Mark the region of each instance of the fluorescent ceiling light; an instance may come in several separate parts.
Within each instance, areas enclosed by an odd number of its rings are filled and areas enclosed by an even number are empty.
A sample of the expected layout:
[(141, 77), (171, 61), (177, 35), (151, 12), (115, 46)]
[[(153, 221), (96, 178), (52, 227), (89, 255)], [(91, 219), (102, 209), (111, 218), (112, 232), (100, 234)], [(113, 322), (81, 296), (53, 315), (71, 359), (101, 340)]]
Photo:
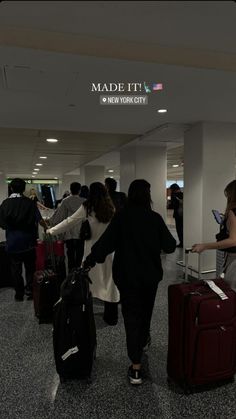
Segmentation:
[(179, 167), (179, 164), (173, 164), (172, 167), (175, 168)]
[(43, 159), (47, 159), (47, 157), (45, 156), (41, 156), (38, 158)]
[(58, 179), (58, 177), (54, 177), (54, 179)]
[(37, 163), (36, 166), (43, 166), (43, 164), (41, 163)]
[(167, 111), (167, 109), (160, 109), (159, 108), (158, 113), (166, 113)]
[(35, 178), (35, 176), (33, 175), (30, 177)]
[(36, 172), (31, 173), (34, 175), (35, 175), (39, 174)]
[(111, 169), (108, 170), (109, 173), (113, 173), (115, 171)]
[(49, 138), (51, 139), (47, 139), (46, 141), (51, 143), (55, 143), (59, 141), (57, 139)]
[(34, 168), (34, 171), (39, 171), (41, 169), (37, 168)]

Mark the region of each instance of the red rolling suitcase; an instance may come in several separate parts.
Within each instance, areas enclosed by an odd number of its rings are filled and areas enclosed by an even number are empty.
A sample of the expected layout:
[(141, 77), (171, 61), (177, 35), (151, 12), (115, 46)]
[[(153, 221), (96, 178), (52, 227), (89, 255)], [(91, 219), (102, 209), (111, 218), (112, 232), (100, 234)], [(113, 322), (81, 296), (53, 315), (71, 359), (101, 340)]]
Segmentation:
[(53, 307), (55, 303), (59, 298), (59, 284), (57, 275), (51, 270), (41, 270), (34, 273), (33, 288), (33, 298), (35, 315), (38, 319), (40, 323), (51, 323), (53, 316)]
[(36, 271), (40, 271), (45, 269), (46, 255), (46, 245), (44, 241), (40, 240), (37, 241), (36, 252)]
[(226, 380), (233, 379), (236, 369), (236, 294), (221, 278), (214, 281), (198, 281), (194, 283), (185, 283), (168, 286), (169, 331), (167, 370), (169, 379), (174, 381), (184, 387), (185, 391), (189, 393), (192, 389), (209, 384), (217, 384)]
[(35, 314), (38, 318), (40, 323), (47, 323), (52, 322), (53, 312), (53, 307), (55, 303), (59, 298), (60, 292), (60, 286), (64, 278), (60, 277), (57, 272), (56, 259), (55, 259), (53, 242), (52, 238), (48, 235), (47, 243), (43, 242), (38, 244), (39, 252), (41, 257), (44, 251), (44, 256), (48, 256), (48, 260), (44, 263), (48, 265), (48, 270), (44, 268), (35, 272), (34, 276), (33, 285), (33, 298)]
[(53, 246), (51, 249), (51, 245), (49, 241), (47, 240), (41, 241), (43, 240), (39, 240), (37, 241), (36, 254), (36, 271), (45, 269), (45, 268), (47, 264), (47, 257), (51, 250), (53, 249), (53, 253), (55, 258), (55, 262), (57, 264), (55, 265), (64, 263), (64, 242), (60, 240), (57, 240), (53, 241)]

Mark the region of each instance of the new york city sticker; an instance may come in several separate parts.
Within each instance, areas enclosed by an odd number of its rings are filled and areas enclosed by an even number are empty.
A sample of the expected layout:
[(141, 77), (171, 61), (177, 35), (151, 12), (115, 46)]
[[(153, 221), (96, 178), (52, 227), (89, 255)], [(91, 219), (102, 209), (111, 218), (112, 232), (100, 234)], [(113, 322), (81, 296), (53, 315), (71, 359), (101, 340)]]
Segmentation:
[(148, 105), (148, 96), (146, 95), (100, 95), (100, 104), (103, 105)]

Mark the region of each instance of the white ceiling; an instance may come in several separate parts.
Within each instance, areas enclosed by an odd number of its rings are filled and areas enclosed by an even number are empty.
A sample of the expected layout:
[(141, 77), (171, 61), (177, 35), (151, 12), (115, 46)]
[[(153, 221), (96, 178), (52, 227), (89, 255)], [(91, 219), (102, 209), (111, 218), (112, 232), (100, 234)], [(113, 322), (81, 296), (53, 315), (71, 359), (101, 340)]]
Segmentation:
[[(136, 2), (32, 1), (0, 2), (0, 168), (8, 175), (30, 176), (39, 153), (49, 153), (50, 157), (40, 171), (42, 176), (61, 176), (88, 162), (104, 161), (107, 168), (113, 161), (101, 156), (115, 150), (138, 137), (142, 144), (168, 145), (168, 176), (182, 176), (182, 168), (174, 171), (171, 167), (174, 160), (182, 160), (184, 127), (200, 121), (213, 121), (236, 122), (236, 72), (222, 70), (228, 59), (234, 62), (236, 50), (236, 3), (231, 1), (220, 2), (176, 1), (157, 2), (143, 1)], [(191, 48), (191, 54), (208, 53), (217, 53), (218, 64), (212, 69), (202, 60), (198, 68), (182, 65), (165, 64), (165, 59), (159, 62), (135, 61), (113, 57), (109, 58), (99, 49), (91, 56), (66, 53), (64, 48), (60, 53), (60, 42), (56, 52), (50, 50), (50, 34), (60, 33), (62, 41), (69, 32), (71, 36), (84, 35), (92, 37), (96, 40), (121, 40), (125, 49), (125, 41), (133, 41), (140, 54), (151, 46), (176, 47), (186, 59), (186, 48)], [(117, 81), (163, 82), (164, 91), (150, 94), (148, 106), (99, 106), (99, 94), (91, 92), (91, 82), (111, 82)], [(39, 30), (45, 43), (39, 47), (19, 47), (20, 36), (24, 30)], [(61, 141), (53, 148), (44, 142), (47, 133), (59, 137)], [(1, 33), (1, 29), (14, 27), (19, 36), (13, 40)], [(160, 108), (167, 108), (169, 113), (161, 115), (156, 112)]]
[(32, 1), (6, 1), (1, 3), (0, 25), (32, 28), (46, 31), (90, 35), (101, 38), (130, 40), (136, 42), (157, 43), (163, 45), (178, 45), (192, 48), (236, 53), (235, 37), (236, 31), (235, 23), (236, 15), (236, 3), (232, 1), (150, 1)]

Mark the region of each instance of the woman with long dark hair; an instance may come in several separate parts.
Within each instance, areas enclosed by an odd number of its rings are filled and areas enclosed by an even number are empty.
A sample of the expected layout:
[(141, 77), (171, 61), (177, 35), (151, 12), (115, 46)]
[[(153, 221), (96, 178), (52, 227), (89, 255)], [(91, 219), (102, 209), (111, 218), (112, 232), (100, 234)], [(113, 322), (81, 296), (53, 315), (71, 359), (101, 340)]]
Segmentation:
[[(49, 234), (56, 235), (64, 232), (70, 229), (76, 224), (88, 219), (91, 230), (91, 239), (85, 241), (85, 245), (84, 258), (90, 253), (92, 245), (99, 239), (106, 229), (114, 214), (115, 210), (111, 200), (104, 185), (98, 181), (90, 185), (89, 194), (88, 198), (75, 213), (47, 231)], [(119, 302), (119, 293), (117, 288), (114, 283), (112, 276), (112, 255), (109, 255), (103, 263), (96, 266), (96, 268), (92, 271), (90, 276), (92, 281), (90, 288), (93, 296), (104, 301), (104, 319), (108, 324), (113, 325), (117, 324), (118, 311), (117, 304), (111, 304)]]
[(217, 236), (217, 241), (208, 243), (194, 244), (192, 247), (192, 252), (200, 253), (206, 250), (214, 249), (221, 250), (225, 251), (225, 260), (223, 270), (224, 274), (224, 279), (229, 283), (232, 288), (236, 291), (236, 180), (232, 180), (226, 187), (224, 191), (225, 196), (227, 199), (227, 203), (225, 212), (224, 219), (220, 232)]
[(176, 246), (176, 242), (160, 215), (151, 209), (151, 203), (150, 184), (145, 180), (134, 180), (129, 187), (127, 206), (121, 211), (116, 213), (107, 229), (91, 249), (91, 253), (84, 262), (84, 267), (92, 267), (97, 263), (102, 263), (108, 255), (114, 252), (113, 267), (113, 278), (119, 290), (126, 333), (128, 355), (132, 363), (127, 373), (131, 384), (142, 384), (141, 361), (144, 347), (150, 345), (150, 326), (153, 308), (158, 284), (162, 279), (163, 273), (160, 255), (162, 250), (167, 253), (173, 252)]

